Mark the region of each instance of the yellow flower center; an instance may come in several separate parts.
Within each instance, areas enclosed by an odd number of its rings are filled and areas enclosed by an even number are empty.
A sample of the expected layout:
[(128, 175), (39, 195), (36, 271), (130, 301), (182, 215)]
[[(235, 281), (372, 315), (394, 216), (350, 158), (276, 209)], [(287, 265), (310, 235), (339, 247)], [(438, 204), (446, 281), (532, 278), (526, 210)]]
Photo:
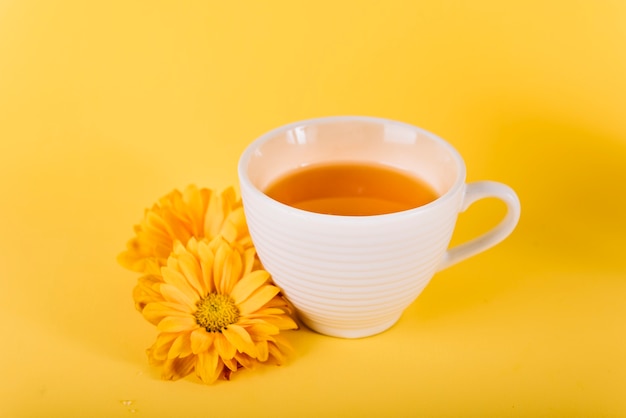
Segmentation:
[(211, 293), (197, 303), (197, 310), (194, 315), (198, 324), (203, 327), (209, 332), (220, 332), (229, 325), (236, 323), (240, 315), (239, 310), (230, 296), (216, 293)]

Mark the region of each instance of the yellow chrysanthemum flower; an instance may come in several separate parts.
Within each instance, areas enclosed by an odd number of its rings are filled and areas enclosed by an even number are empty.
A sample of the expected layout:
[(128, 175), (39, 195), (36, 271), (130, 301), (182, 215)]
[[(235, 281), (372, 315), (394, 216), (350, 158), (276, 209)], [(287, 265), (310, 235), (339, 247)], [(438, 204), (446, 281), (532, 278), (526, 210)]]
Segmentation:
[(127, 243), (127, 249), (118, 256), (118, 262), (124, 267), (136, 272), (158, 274), (160, 267), (164, 266), (173, 248), (174, 242), (179, 241), (185, 244), (193, 237), (197, 239), (210, 241), (223, 239), (233, 245), (246, 249), (252, 246), (241, 202), (232, 186), (219, 194), (207, 188), (198, 189), (195, 185), (190, 185), (182, 192), (175, 190), (163, 197), (150, 209), (146, 210), (142, 222), (134, 227), (136, 236)]
[(211, 383), (220, 378), (227, 379), (241, 367), (252, 368), (261, 363), (284, 363), (284, 351), (289, 347), (279, 336), (280, 331), (294, 329), (298, 327), (292, 316), (292, 310), (280, 293), (280, 289), (271, 283), (269, 272), (256, 268), (254, 248), (244, 250), (223, 240), (215, 245), (191, 237), (186, 246), (177, 241), (165, 267), (161, 268), (160, 277), (145, 275), (146, 293), (139, 292), (140, 298), (149, 293), (142, 315), (149, 321), (157, 326), (159, 334), (153, 346), (147, 350), (151, 364), (161, 366), (163, 379), (179, 379), (193, 372), (205, 383)]

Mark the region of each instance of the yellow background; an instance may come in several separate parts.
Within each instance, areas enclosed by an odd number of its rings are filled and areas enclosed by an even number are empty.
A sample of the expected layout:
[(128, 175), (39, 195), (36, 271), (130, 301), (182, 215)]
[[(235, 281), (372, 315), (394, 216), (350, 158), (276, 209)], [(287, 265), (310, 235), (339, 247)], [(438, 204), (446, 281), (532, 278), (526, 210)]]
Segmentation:
[[(626, 217), (626, 2), (618, 0), (442, 1), (163, 1), (1, 0), (0, 5), (0, 231), (0, 416), (144, 416), (148, 417), (265, 416), (626, 416)], [(334, 339), (303, 329), (288, 336), (297, 351), (286, 366), (237, 373), (232, 381), (204, 387), (194, 378), (165, 383), (147, 364), (144, 349), (153, 343), (156, 330), (135, 311), (130, 294), (137, 278), (114, 262), (146, 208), (163, 194), (191, 183), (219, 189), (235, 183), (237, 158), (248, 143), (271, 128), (301, 119), (338, 114), (358, 114), (393, 118), (423, 127), (450, 141), (466, 159), (469, 181), (487, 179), (502, 181), (517, 189), (523, 205), (519, 229), (501, 245), (437, 275), (396, 326), (379, 336), (358, 340)], [(487, 200), (460, 217), (456, 243), (493, 225), (503, 209)]]

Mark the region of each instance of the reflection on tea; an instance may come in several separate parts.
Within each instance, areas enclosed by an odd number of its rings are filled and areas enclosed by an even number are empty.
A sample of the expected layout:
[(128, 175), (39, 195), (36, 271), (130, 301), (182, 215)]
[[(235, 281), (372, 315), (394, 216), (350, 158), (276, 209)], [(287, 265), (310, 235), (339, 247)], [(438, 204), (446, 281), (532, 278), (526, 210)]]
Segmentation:
[(355, 163), (338, 163), (313, 165), (288, 173), (268, 186), (264, 191), (268, 196), (280, 202), (303, 210), (325, 214), (352, 216), (379, 215), (412, 209), (434, 201), (438, 196), (431, 186), (418, 178), (397, 169), (382, 165)]

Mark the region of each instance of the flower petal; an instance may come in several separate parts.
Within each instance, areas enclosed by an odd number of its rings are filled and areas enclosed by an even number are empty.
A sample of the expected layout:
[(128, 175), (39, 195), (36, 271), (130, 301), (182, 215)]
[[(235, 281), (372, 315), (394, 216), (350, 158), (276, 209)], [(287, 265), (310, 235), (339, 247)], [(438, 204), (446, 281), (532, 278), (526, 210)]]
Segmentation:
[(121, 253), (117, 257), (117, 262), (123, 267), (129, 270), (139, 272), (144, 272), (145, 264), (145, 258), (143, 257), (149, 256), (149, 252), (142, 248), (142, 244), (136, 236), (127, 243), (127, 250)]
[(216, 193), (212, 192), (209, 198), (208, 205), (206, 212), (204, 223), (204, 231), (205, 237), (214, 237), (219, 234), (222, 224), (224, 220), (224, 212), (222, 204)]
[(276, 364), (281, 365), (285, 363), (286, 359), (286, 357), (279, 347), (279, 346), (272, 342), (268, 342), (268, 349), (269, 355), (273, 360)]
[(265, 339), (256, 343), (256, 346), (258, 354), (257, 358), (260, 362), (264, 362), (268, 360), (269, 354), (268, 347), (268, 343)]
[(269, 280), (270, 276), (268, 272), (264, 270), (257, 270), (245, 276), (235, 284), (230, 294), (236, 305), (242, 302), (247, 298), (261, 286)]
[(150, 360), (154, 360), (161, 361), (167, 359), (167, 355), (173, 342), (177, 337), (179, 333), (160, 333), (157, 337), (155, 342), (152, 347), (147, 350), (147, 353)]
[(239, 243), (244, 248), (249, 248), (251, 245), (244, 241), (249, 241), (249, 234), (245, 216), (245, 215), (240, 202), (235, 206), (231, 206), (229, 209), (230, 211), (223, 222), (220, 232), (224, 239), (232, 245)]
[(217, 350), (218, 355), (224, 360), (233, 358), (236, 352), (236, 347), (232, 344), (229, 341), (223, 334), (217, 333), (215, 337), (215, 346)]
[(272, 298), (272, 299), (267, 302), (262, 308), (264, 311), (264, 309), (273, 308), (277, 308), (281, 309), (286, 312), (291, 312), (293, 311), (292, 307), (286, 299), (281, 295), (282, 296)]
[(256, 359), (257, 358), (253, 358), (246, 354), (242, 353), (237, 353), (235, 357), (239, 364), (243, 367), (247, 369), (255, 369), (256, 367), (259, 363)]
[(179, 288), (175, 286), (168, 283), (163, 283), (160, 287), (161, 293), (166, 300), (167, 301), (172, 302), (191, 307), (195, 307), (196, 299), (191, 299), (188, 294), (184, 292)]
[(204, 296), (215, 291), (215, 288), (213, 276), (213, 272), (215, 260), (215, 254), (209, 247), (206, 243), (203, 242), (198, 245), (198, 253), (200, 261), (200, 266), (202, 273), (201, 279), (201, 284), (204, 290)]
[(169, 302), (155, 302), (153, 303), (148, 303), (143, 309), (142, 313), (145, 319), (154, 324), (158, 324), (163, 319), (168, 316), (181, 317), (189, 317), (191, 313), (187, 311), (185, 312), (186, 305), (182, 305)]
[(220, 195), (221, 199), (224, 201), (226, 206), (229, 207), (241, 206), (241, 201), (237, 199), (237, 194), (234, 187), (232, 186), (228, 186), (230, 187), (225, 188)]
[(165, 301), (159, 289), (162, 282), (161, 278), (153, 275), (148, 275), (139, 278), (137, 284), (133, 290), (133, 297), (136, 309), (141, 312), (148, 303), (157, 302)]
[(178, 256), (179, 265), (179, 269), (189, 285), (194, 289), (196, 295), (201, 298), (206, 295), (206, 290), (203, 285), (202, 272), (197, 259), (189, 253), (183, 253)]
[(253, 357), (257, 357), (257, 351), (249, 333), (242, 327), (233, 323), (223, 330), (222, 333), (231, 344), (240, 352), (245, 353)]
[(168, 359), (171, 359), (179, 357), (180, 358), (186, 357), (192, 354), (190, 338), (190, 333), (181, 333), (172, 344), (168, 353)]
[(272, 340), (268, 340), (268, 346), (269, 354), (268, 363), (273, 363), (279, 365), (284, 364), (286, 360), (288, 354), (292, 352), (293, 350), (291, 346), (281, 335), (276, 335)]
[(163, 238), (168, 238), (176, 236), (174, 231), (171, 225), (160, 216), (154, 209), (148, 212), (146, 216), (145, 230), (155, 236)]
[(168, 207), (167, 210), (162, 210), (161, 213), (164, 223), (168, 225), (169, 232), (171, 241), (178, 240), (185, 244), (187, 243), (189, 239), (193, 236), (192, 231), (193, 228), (188, 219), (185, 213), (179, 213), (179, 211)]
[(190, 337), (191, 349), (193, 354), (197, 354), (206, 351), (214, 344), (215, 334), (208, 332), (203, 328), (199, 327), (191, 332)]
[[(177, 269), (170, 268), (168, 260), (168, 266), (161, 269), (164, 281), (180, 290), (192, 304), (201, 298), (199, 293), (190, 283), (185, 275), (179, 271), (180, 267), (180, 257), (184, 256), (184, 254), (179, 254), (177, 260)], [(173, 260), (171, 256), (169, 260)]]
[(222, 294), (230, 294), (230, 293), (237, 282), (241, 277), (243, 265), (240, 253), (235, 251), (228, 244), (223, 244), (218, 249), (216, 255), (216, 260), (214, 268), (214, 278), (217, 291)]
[(203, 218), (205, 211), (206, 199), (203, 199), (203, 195), (206, 195), (206, 189), (199, 190), (196, 185), (191, 184), (184, 190), (182, 198), (183, 203), (187, 210), (181, 209), (179, 212), (183, 213), (187, 216), (192, 233), (195, 236), (200, 236), (203, 232), (200, 227), (202, 226)]
[(226, 241), (230, 244), (235, 244), (238, 236), (239, 235), (239, 231), (236, 224), (234, 224), (228, 217), (223, 223), (219, 233), (223, 238)]
[(238, 305), (241, 315), (247, 315), (253, 312), (262, 307), (267, 303), (275, 296), (281, 291), (278, 287), (271, 285), (265, 285), (256, 291), (247, 299)]
[(271, 316), (260, 317), (257, 319), (262, 319), (263, 321), (276, 327), (280, 330), (294, 330), (299, 328), (298, 324), (297, 324), (293, 318), (287, 315), (273, 315)]
[(184, 377), (188, 375), (193, 371), (196, 361), (195, 356), (187, 356), (189, 357), (169, 359), (164, 363), (161, 377), (165, 380), (177, 380)]
[(265, 337), (265, 336), (278, 334), (280, 331), (279, 327), (266, 321), (256, 320), (257, 321), (247, 324), (242, 324), (249, 334), (258, 337)]
[(214, 383), (220, 375), (224, 366), (222, 361), (221, 363), (214, 347), (212, 347), (208, 350), (202, 352), (197, 355), (196, 367), (195, 368), (197, 376), (205, 383)]
[(268, 316), (279, 315), (283, 315), (288, 313), (289, 312), (284, 309), (278, 308), (262, 308), (257, 310), (253, 313), (246, 316), (252, 318), (263, 318)]
[(257, 256), (255, 247), (250, 247), (252, 248), (247, 248), (244, 252), (244, 270), (242, 276), (244, 277), (252, 272), (256, 266)]
[(238, 370), (239, 366), (239, 364), (235, 357), (228, 359), (221, 358), (223, 359), (221, 360), (225, 363), (224, 364), (230, 371), (235, 372)]
[(182, 332), (186, 331), (190, 332), (195, 329), (199, 327), (194, 317), (190, 316), (184, 317), (180, 317), (168, 316), (159, 322), (157, 329), (163, 332)]
[(222, 243), (221, 239), (217, 239), (211, 244), (217, 243), (217, 247), (213, 249), (214, 254), (213, 269), (212, 275), (213, 279), (213, 286), (216, 291), (223, 294), (221, 283), (221, 277), (224, 266), (227, 256), (225, 247)]

